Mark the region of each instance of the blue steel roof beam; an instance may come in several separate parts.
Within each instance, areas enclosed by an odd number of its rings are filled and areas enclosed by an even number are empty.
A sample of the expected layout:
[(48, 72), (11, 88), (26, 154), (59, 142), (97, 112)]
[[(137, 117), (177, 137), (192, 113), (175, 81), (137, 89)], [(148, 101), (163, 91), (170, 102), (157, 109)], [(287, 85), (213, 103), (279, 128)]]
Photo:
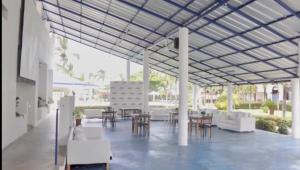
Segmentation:
[[(255, 1), (257, 0), (249, 0), (249, 1), (235, 8), (237, 9), (229, 11), (218, 17), (213, 20), (217, 20), (216, 21), (218, 20), (225, 17), (230, 14), (234, 12), (236, 11), (234, 10), (237, 10), (241, 9)], [(211, 23), (207, 23), (205, 24), (201, 26), (200, 26), (192, 31), (190, 31), (190, 33), (195, 32), (206, 26), (210, 24)], [(180, 8), (182, 7), (183, 6), (173, 1), (165, 1), (179, 8)], [(188, 8), (183, 8), (188, 12), (189, 12), (194, 15), (197, 16), (200, 14)], [(201, 18), (206, 15), (205, 13), (205, 15), (201, 15)], [(188, 23), (191, 24), (192, 24), (192, 22)], [(187, 24), (186, 26), (188, 26)], [(225, 3), (225, 0), (224, 1)], [(227, 0), (226, 1), (227, 3)]]
[[(246, 52), (241, 52), (245, 55), (247, 55), (266, 64), (276, 68), (281, 68), (273, 64), (268, 62), (264, 62), (263, 60), (250, 54)], [(233, 33), (233, 34), (237, 34), (237, 32), (232, 29), (229, 28), (219, 23), (215, 22), (214, 24), (224, 29)], [(239, 36), (251, 42), (261, 46), (262, 44), (244, 35), (241, 35)], [(237, 47), (232, 46), (223, 42), (219, 44), (225, 45), (226, 44), (226, 46), (231, 48), (232, 49), (238, 51), (242, 51), (236, 48)], [(284, 55), (282, 54), (281, 54), (271, 48), (270, 49), (267, 45), (266, 47), (263, 47), (274, 53), (280, 56), (280, 55)], [(284, 71), (294, 76), (296, 76), (296, 74), (292, 72), (286, 70)], [(208, 18), (204, 18), (208, 21), (214, 21)], [(207, 37), (209, 37), (210, 36), (204, 35)], [(293, 60), (290, 61), (294, 62)], [(212, 38), (212, 37), (209, 38), (213, 39)]]
[[(65, 32), (64, 32), (65, 31), (58, 28), (54, 27), (51, 27), (54, 29), (65, 33), (75, 37), (81, 38), (76, 35), (71, 33)], [(104, 40), (99, 38), (99, 40), (100, 40), (107, 43), (111, 45), (112, 45), (114, 44), (106, 40)], [(167, 65), (176, 69), (178, 69), (178, 68), (174, 66), (167, 63), (163, 63), (163, 64)], [(74, 31), (75, 31), (79, 32), (80, 31), (76, 29), (68, 26), (65, 27), (71, 29)], [(129, 51), (131, 49), (121, 46), (117, 46), (125, 50)], [(88, 33), (82, 32), (82, 33), (91, 37), (92, 37), (94, 36)], [(196, 76), (200, 78), (204, 78), (196, 74), (190, 73), (191, 74)], [(96, 43), (94, 42), (89, 41), (91, 40), (83, 39), (82, 37), (82, 39), (91, 43)], [(160, 62), (160, 61), (154, 58), (150, 57), (150, 58), (159, 62)], [(228, 81), (227, 79), (220, 77), (218, 77), (227, 81)], [(137, 54), (138, 54), (138, 53), (134, 51), (130, 51)], [(215, 83), (217, 82), (211, 81)], [(159, 54), (162, 55), (164, 54)], [(169, 56), (164, 56), (167, 57)], [(98, 43), (97, 45), (99, 45)], [(126, 53), (125, 55), (127, 55)]]
[[(245, 34), (249, 32), (253, 31), (262, 27), (265, 26), (276, 23), (282, 21), (291, 17), (293, 17), (293, 15), (288, 15), (283, 17), (282, 17), (276, 20), (271, 21), (267, 23), (260, 25), (257, 26), (252, 28), (238, 33), (239, 34), (234, 34), (228, 37), (222, 39), (215, 42), (210, 43), (205, 45), (198, 48), (196, 49), (201, 49), (215, 44), (221, 42), (225, 41), (231, 38), (233, 38), (240, 35)], [(192, 52), (195, 50), (192, 50), (188, 52)], [(288, 37), (287, 39), (289, 39)], [(260, 47), (259, 45), (258, 47)], [(226, 53), (225, 55), (227, 55)], [(222, 57), (221, 55), (220, 57)]]
[[(97, 8), (93, 6), (91, 6), (83, 2), (82, 3), (83, 5), (87, 5), (86, 6), (98, 11), (114, 17), (119, 17), (117, 16), (116, 16), (112, 14), (104, 12), (101, 10), (100, 10)], [(44, 0), (44, 2), (53, 6), (54, 6), (56, 5)], [(69, 10), (69, 12), (72, 12), (76, 14), (76, 12)], [(126, 20), (121, 18), (120, 19), (126, 22)], [(202, 70), (196, 67), (192, 66), (193, 67), (197, 69)], [(79, 3), (81, 3), (75, 0), (73, 1)], [(154, 33), (158, 34), (160, 33), (156, 32)], [(213, 74), (208, 72), (208, 73), (213, 75)], [(61, 8), (63, 7), (59, 7), (57, 8)], [(64, 9), (67, 10), (69, 9)], [(135, 25), (138, 26), (140, 25)], [(141, 25), (140, 27), (142, 28)], [(169, 58), (172, 59), (174, 58)], [(229, 81), (231, 80), (226, 80)], [(210, 65), (209, 67), (211, 67)]]
[[(81, 2), (78, 0), (72, 0), (72, 1), (83, 5), (98, 12), (106, 14), (112, 17), (120, 20), (125, 22), (129, 22), (129, 20), (108, 12), (104, 11), (101, 9), (91, 5), (85, 2), (86, 1)], [(153, 30), (149, 28), (134, 22), (132, 22), (132, 25), (139, 27), (147, 31), (152, 32), (160, 36), (164, 37), (164, 35), (163, 34), (156, 31), (156, 32)], [(44, 2), (49, 3), (51, 3), (45, 0), (42, 0)]]
[[(82, 24), (82, 5), (80, 5), (80, 14), (79, 12), (80, 16), (80, 20), (79, 23), (80, 21), (79, 27), (80, 25), (80, 40), (81, 42), (81, 37), (82, 27), (81, 22)], [(83, 0), (79, 0), (81, 1)]]
[(300, 19), (300, 13), (298, 13), (292, 10), (294, 9), (291, 8), (281, 0), (275, 0), (275, 2), (276, 2), (282, 7), (286, 10), (291, 13), (296, 17), (299, 19)]
[[(274, 45), (280, 43), (287, 41), (285, 40), (281, 40), (277, 41), (269, 43), (264, 44), (260, 46), (255, 46), (250, 48), (244, 49), (240, 51), (237, 51), (229, 53), (224, 55), (220, 55), (215, 58), (219, 58), (222, 58), (227, 56), (234, 55), (239, 53), (248, 51), (260, 48), (262, 47)], [(299, 36), (297, 36), (289, 38), (288, 39), (293, 41), (294, 40), (300, 38), (300, 34)], [(207, 59), (201, 60), (201, 62), (209, 61), (214, 59), (214, 58), (211, 58)], [(283, 58), (287, 56), (282, 55), (284, 56), (280, 56), (279, 58)], [(298, 61), (294, 60), (295, 63), (298, 63), (296, 62)], [(273, 58), (277, 58), (279, 57), (275, 57)]]
[[(103, 20), (101, 24), (99, 29), (97, 29), (98, 31), (98, 35), (96, 41), (96, 43), (97, 45), (98, 37), (100, 37), (102, 31), (103, 25), (104, 25), (106, 21), (107, 15), (105, 15)], [(108, 9), (107, 7), (106, 11), (107, 13), (110, 9), (112, 0), (110, 0), (108, 5)]]
[[(169, 19), (156, 13), (155, 13), (144, 8), (141, 8), (138, 6), (129, 2), (122, 0), (118, 0), (121, 2), (133, 8), (138, 9), (139, 9), (144, 12), (154, 16), (168, 21), (169, 22), (174, 24), (180, 27), (183, 26), (182, 24), (175, 21)], [(232, 65), (234, 64), (229, 62), (225, 60), (223, 61), (229, 63), (227, 64), (232, 64)], [(250, 72), (250, 70), (246, 70), (245, 68), (241, 68), (243, 69)], [(207, 65), (208, 67), (213, 68), (212, 66)], [(199, 34), (201, 33), (198, 32), (193, 32)], [(263, 78), (265, 77), (258, 75), (259, 76)], [(238, 77), (237, 77), (235, 78), (242, 79)], [(193, 29), (189, 29), (192, 31), (193, 31)], [(225, 72), (226, 74), (231, 75), (229, 74)], [(209, 55), (213, 56), (210, 54), (209, 54)], [(219, 70), (219, 71), (223, 72), (220, 70)], [(165, 35), (164, 37), (166, 37)], [(195, 48), (194, 46), (193, 48)], [(202, 64), (204, 64), (203, 62)]]
[[(275, 79), (273, 78), (268, 79), (264, 80), (257, 79), (251, 80), (252, 84), (258, 84), (269, 83), (284, 82), (290, 82), (290, 79), (294, 78), (293, 76), (289, 76), (287, 77), (283, 77)], [(235, 82), (239, 84), (239, 85), (246, 84), (247, 84), (247, 83), (239, 81)]]
[[(286, 37), (274, 29), (272, 28), (268, 25), (264, 25), (264, 23), (245, 13), (242, 11), (238, 10), (235, 12), (242, 16), (254, 23), (258, 25), (260, 25), (264, 28), (268, 30), (274, 34), (291, 43), (297, 47), (298, 44), (292, 41), (291, 41)], [(281, 54), (280, 53), (272, 49), (270, 49), (266, 47), (265, 48), (277, 54)], [(260, 43), (248, 37), (250, 39), (256, 44), (261, 45)], [(234, 10), (234, 6), (233, 8), (230, 4), (226, 5), (232, 10)]]
[[(45, 11), (46, 20), (50, 19), (49, 18), (47, 13)], [(41, 5), (44, 12), (44, 4), (42, 2)], [(51, 23), (50, 24), (49, 22), (50, 26), (52, 26)], [(51, 33), (51, 28), (50, 31)], [(58, 16), (59, 16), (59, 15), (58, 14)], [(44, 17), (44, 19), (45, 19), (45, 18)]]
[[(132, 24), (133, 21), (139, 13), (140, 11), (141, 10), (137, 10), (137, 11), (133, 17), (132, 17), (123, 30), (124, 31), (126, 31), (127, 30), (128, 33), (128, 30), (126, 29), (128, 29), (129, 25)], [(121, 32), (117, 39), (115, 43), (114, 42), (115, 45), (110, 49), (113, 49), (116, 44), (117, 46), (117, 43), (121, 43), (122, 39), (121, 37), (122, 35), (126, 36), (126, 34), (122, 33)], [(142, 8), (147, 4), (148, 0), (144, 0), (146, 1), (142, 4), (141, 8)], [(133, 48), (132, 50), (134, 50)]]
[[(63, 17), (77, 23), (79, 22), (71, 18), (64, 16)], [(43, 9), (46, 11), (51, 13), (52, 14), (59, 15), (57, 13), (50, 11), (51, 10)], [(98, 28), (94, 28), (88, 25), (84, 24), (82, 25), (84, 25), (92, 29), (98, 30), (96, 29)], [(116, 36), (107, 32), (102, 31), (104, 32), (104, 33), (114, 37)], [(168, 59), (174, 60), (178, 62), (179, 61), (175, 59), (164, 55), (164, 56), (170, 58)], [(196, 69), (200, 70), (202, 70), (196, 67), (192, 66), (192, 67)], [(156, 52), (157, 53), (161, 55), (163, 55), (163, 54)], [(155, 52), (153, 50), (150, 51)], [(131, 42), (129, 43), (134, 43), (132, 42)], [(53, 20), (52, 22), (54, 22)], [(58, 24), (57, 22), (56, 24)], [(209, 73), (208, 71), (207, 73)], [(220, 76), (219, 78), (221, 78)]]
[[(224, 26), (224, 25), (218, 23), (217, 20), (212, 20), (206, 17), (203, 17), (208, 23), (209, 24), (213, 23), (224, 29), (233, 33), (234, 34), (238, 34), (237, 32), (229, 28)], [(194, 31), (196, 32), (192, 32), (205, 37), (211, 40), (216, 41), (217, 41), (216, 39), (208, 36), (197, 31), (191, 29), (189, 30)], [(227, 44), (223, 42), (218, 42), (221, 44), (236, 51), (242, 51), (235, 47)], [(257, 60), (261, 61), (261, 59), (250, 54), (246, 52), (240, 52), (242, 53)], [(253, 40), (258, 45), (262, 45), (260, 44), (254, 40), (247, 37), (243, 35), (239, 35), (242, 37), (254, 43)], [(280, 68), (279, 67), (271, 63), (265, 62), (264, 63), (276, 68)], [(238, 8), (231, 9), (231, 11), (235, 11), (236, 12), (240, 10), (241, 8), (238, 7)], [(296, 76), (296, 74), (292, 72), (288, 71), (284, 71), (294, 76)], [(182, 6), (178, 4), (173, 2), (172, 4), (175, 5), (175, 3), (177, 7)], [(195, 14), (196, 14), (196, 12), (191, 10), (187, 10)], [(251, 3), (254, 1), (250, 1), (247, 3)], [(242, 67), (240, 67), (238, 68), (244, 69), (246, 69)], [(224, 61), (225, 61), (220, 58), (218, 59)], [(195, 29), (198, 30), (199, 30), (199, 28)], [(256, 74), (259, 76), (262, 76), (260, 75)], [(277, 52), (275, 51), (274, 51), (275, 53)], [(237, 66), (239, 65), (234, 65)], [(272, 50), (271, 48), (270, 50)], [(198, 49), (197, 51), (199, 51)]]
[[(60, 9), (58, 9), (59, 15), (60, 16), (61, 16), (61, 12)], [(62, 24), (64, 24), (63, 19), (60, 17), (61, 21)], [(60, 6), (58, 0), (56, 0), (57, 5)], [(64, 30), (64, 27), (63, 28)]]
[[(63, 8), (65, 10), (74, 14), (78, 14), (76, 12)], [(165, 56), (164, 54), (164, 56), (176, 61), (179, 61), (175, 59), (168, 56)], [(197, 68), (198, 67), (190, 66), (196, 69), (200, 70), (202, 69)], [(55, 6), (55, 5), (48, 2), (47, 3), (53, 6)], [(208, 73), (214, 75), (212, 73), (206, 72)], [(220, 77), (218, 77), (222, 79), (224, 78)], [(56, 7), (61, 8), (63, 7), (58, 7), (58, 6)], [(228, 80), (226, 79), (226, 81), (230, 81)], [(108, 13), (108, 15), (109, 15), (109, 14)], [(97, 22), (96, 21), (96, 23), (97, 23)], [(153, 51), (152, 50), (152, 52), (153, 52)], [(161, 53), (161, 55), (162, 55), (162, 54)], [(202, 70), (202, 71), (203, 71), (204, 70)]]
[[(55, 32), (55, 29), (53, 29), (53, 33), (62, 37), (69, 39), (78, 43), (80, 43), (95, 49), (98, 50), (108, 53), (109, 53), (109, 48), (105, 46), (97, 44), (99, 45), (97, 46), (100, 46), (107, 49), (107, 51), (102, 50), (104, 49), (99, 49), (94, 46), (92, 46), (83, 42), (81, 42), (77, 40), (63, 35), (59, 33)], [(176, 72), (172, 71), (169, 72), (171, 72), (175, 74), (176, 75), (173, 75), (164, 71), (158, 70), (154, 67), (156, 67), (163, 69), (165, 69), (159, 66), (152, 67), (154, 66), (152, 66), (150, 64), (150, 68), (159, 72), (161, 72), (174, 77), (177, 77)], [(207, 83), (202, 82), (197, 79), (189, 78), (192, 80), (194, 80), (203, 85), (207, 85)], [(128, 59), (124, 57), (117, 54), (112, 54), (120, 58), (122, 58), (126, 60)], [(118, 51), (115, 51), (116, 52), (124, 55), (126, 54)], [(143, 65), (142, 64), (138, 62), (132, 61), (133, 62), (137, 64)], [(218, 83), (216, 83), (219, 85), (222, 85)], [(192, 83), (195, 83), (193, 82), (189, 81)], [(141, 60), (140, 60), (141, 62), (143, 61)]]
[[(189, 21), (195, 17), (198, 19), (206, 15), (211, 12), (215, 9), (219, 7), (218, 2), (216, 1), (210, 4), (203, 10), (199, 11), (197, 16), (192, 16), (187, 19), (184, 23), (181, 24), (184, 26), (186, 26), (192, 23)], [(178, 7), (182, 10), (188, 9), (186, 5), (184, 6), (183, 6)], [(177, 28), (175, 28), (171, 30), (170, 29), (169, 34), (171, 34), (175, 31), (176, 31)], [(159, 41), (160, 41), (161, 37), (160, 37), (154, 41), (154, 45), (155, 44)], [(163, 0), (168, 3), (172, 3), (172, 1), (167, 0)], [(167, 22), (166, 20), (165, 22)], [(210, 10), (207, 10), (208, 9)]]
[[(230, 0), (215, 0), (215, 1), (206, 7), (205, 10), (200, 11), (195, 14), (192, 14), (195, 16), (188, 21), (184, 23), (184, 26), (187, 26), (202, 18), (203, 17), (212, 12), (223, 5), (227, 3)], [(173, 1), (165, 0), (163, 0), (169, 3), (174, 3)], [(183, 9), (188, 12), (189, 8), (181, 8)]]
[[(181, 24), (176, 22), (158, 14), (143, 8), (141, 8), (138, 6), (129, 2), (123, 1), (125, 0), (120, 0), (120, 1), (129, 6), (133, 8), (142, 10), (142, 11), (154, 16), (168, 21), (169, 22), (174, 24), (180, 27), (183, 25)], [(192, 32), (203, 36), (201, 33), (196, 31), (192, 29), (188, 29)], [(229, 48), (234, 49), (237, 51), (238, 51), (238, 49), (232, 46), (228, 45), (224, 43), (221, 43), (227, 45)], [(234, 65), (234, 64), (225, 60), (221, 59), (218, 59), (231, 65)], [(252, 72), (249, 70), (244, 68), (237, 65), (234, 66), (236, 66), (240, 68), (249, 72)], [(205, 34), (206, 38), (210, 39), (214, 41), (216, 41), (216, 39), (214, 39), (206, 35)], [(257, 74), (257, 76), (259, 76), (263, 78), (265, 78), (264, 76)], [(209, 55), (213, 57), (216, 57), (211, 54), (207, 53), (207, 55)], [(196, 48), (194, 47), (193, 47), (189, 46), (194, 49)], [(245, 54), (245, 55), (249, 55), (250, 56), (249, 54)], [(214, 67), (208, 66), (212, 68)], [(225, 73), (229, 75), (231, 74)], [(201, 51), (201, 52), (205, 53), (202, 51)], [(200, 63), (203, 64), (205, 63)], [(253, 57), (255, 57), (254, 55)], [(221, 71), (220, 69), (219, 71)]]
[[(169, 19), (172, 19), (174, 17), (184, 9), (178, 9), (180, 10), (178, 10), (169, 17)], [(164, 22), (160, 24), (157, 28), (154, 29), (154, 31), (156, 31), (162, 27), (166, 22), (167, 24), (167, 21), (164, 21)], [(185, 8), (189, 5), (195, 1), (196, 0), (191, 0), (183, 6), (185, 7), (183, 8)], [(151, 32), (145, 36), (144, 39), (147, 39), (150, 35), (154, 34)], [(140, 41), (137, 43), (139, 44), (142, 42)], [(137, 47), (136, 46), (134, 47), (133, 48), (133, 49)]]
[[(282, 69), (278, 68), (280, 69), (276, 68), (278, 69), (271, 69), (260, 71), (256, 71), (253, 73), (264, 73), (274, 71), (282, 71)], [(232, 75), (237, 75), (235, 76), (250, 74), (248, 73), (237, 73)], [(295, 69), (298, 67), (296, 66), (294, 67), (289, 67), (284, 69)]]
[[(280, 79), (282, 79), (282, 80), (272, 79), (268, 79), (268, 81), (263, 81), (259, 79), (257, 80), (250, 80), (253, 81), (261, 81), (259, 82), (252, 82), (252, 84), (257, 84), (273, 82), (284, 82), (285, 80), (283, 79), (287, 79), (286, 81), (290, 81), (289, 79), (294, 77), (285, 77)], [(104, 51), (104, 50), (96, 48), (93, 46), (88, 45), (90, 44), (85, 44), (84, 42), (80, 42), (72, 38), (68, 37), (65, 36), (59, 33), (55, 32), (54, 28), (53, 31), (53, 33), (66, 38), (74, 41), (85, 45), (95, 49), (98, 50), (103, 51), (108, 53), (108, 51)], [(248, 84), (247, 82), (243, 81), (237, 81), (232, 83), (239, 85), (244, 84)], [(162, 72), (171, 76), (177, 77), (175, 76), (160, 70), (155, 69), (155, 68), (150, 65), (151, 68), (157, 71)], [(213, 86), (218, 86), (223, 85), (225, 84), (217, 83)], [(121, 58), (126, 59), (128, 58), (125, 58), (116, 54), (112, 54), (114, 55)], [(213, 85), (209, 84), (202, 82), (202, 84), (206, 85), (207, 86), (211, 86)], [(102, 45), (98, 44), (98, 46), (109, 49), (109, 48)], [(200, 83), (198, 79), (189, 78), (196, 81)], [(116, 51), (114, 52), (120, 53), (124, 55), (126, 54), (121, 52)], [(137, 62), (133, 61), (131, 61), (133, 62), (141, 65), (142, 64)], [(165, 69), (159, 66), (155, 66), (162, 69)], [(171, 71), (169, 72), (173, 72), (174, 74), (178, 74), (175, 72)], [(244, 83), (239, 83), (239, 82), (243, 82)], [(215, 77), (210, 77), (213, 78)], [(193, 83), (192, 81), (191, 83)]]
[[(297, 54), (293, 54), (286, 56), (282, 56), (266, 59), (263, 60), (265, 61), (269, 61), (279, 59), (285, 58), (289, 58), (299, 55)], [(261, 61), (250, 61), (252, 62), (248, 62), (239, 64), (240, 65), (246, 65), (251, 64), (258, 63)], [(224, 66), (220, 67), (215, 68), (217, 69), (221, 69), (233, 67), (234, 66)], [(206, 71), (210, 71), (215, 69), (206, 69)], [(198, 71), (194, 73), (200, 72), (201, 71)], [(190, 63), (193, 64), (197, 64), (195, 63)]]
[[(108, 28), (112, 29), (121, 33), (125, 33), (126, 32), (122, 32), (122, 30), (111, 26), (104, 23), (103, 22), (103, 26), (107, 27)], [(129, 35), (134, 38), (141, 40), (142, 40), (147, 43), (151, 44), (152, 42), (145, 40), (142, 38), (130, 33), (126, 34)], [(79, 15), (79, 14), (75, 12), (62, 7), (56, 6), (54, 7), (60, 8), (65, 11), (75, 15)], [(90, 25), (89, 25), (82, 23), (81, 24), (92, 29), (96, 31), (103, 31), (101, 30)], [(64, 18), (69, 20), (71, 21), (79, 24), (80, 23), (76, 20), (67, 16), (63, 16)], [(99, 22), (93, 19), (83, 16), (82, 17), (84, 18), (95, 23), (98, 23), (99, 25)], [(47, 9), (45, 9), (43, 10), (52, 14), (57, 15), (59, 16), (60, 15), (56, 13)]]

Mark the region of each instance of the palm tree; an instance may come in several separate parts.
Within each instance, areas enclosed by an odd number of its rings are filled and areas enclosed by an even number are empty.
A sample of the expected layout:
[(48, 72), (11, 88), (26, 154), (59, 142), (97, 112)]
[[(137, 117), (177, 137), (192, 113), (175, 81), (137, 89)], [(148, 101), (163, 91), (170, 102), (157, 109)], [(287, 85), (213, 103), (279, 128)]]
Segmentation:
[[(74, 75), (74, 67), (73, 63), (70, 62), (68, 58), (68, 39), (60, 37), (57, 37), (59, 44), (59, 45), (56, 49), (56, 50), (55, 54), (59, 56), (60, 58), (59, 62), (57, 64), (56, 62), (57, 69), (62, 71), (64, 73), (68, 75), (73, 78), (83, 81), (84, 81), (84, 75), (83, 73), (79, 76)], [(81, 55), (74, 53), (70, 56), (76, 57), (77, 60), (79, 60)]]

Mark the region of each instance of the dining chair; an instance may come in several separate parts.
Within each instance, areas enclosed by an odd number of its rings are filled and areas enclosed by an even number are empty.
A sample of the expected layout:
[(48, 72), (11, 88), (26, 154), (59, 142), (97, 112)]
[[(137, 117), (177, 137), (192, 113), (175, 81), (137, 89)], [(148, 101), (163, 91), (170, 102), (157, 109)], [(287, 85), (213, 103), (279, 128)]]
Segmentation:
[(203, 137), (206, 136), (207, 130), (208, 128), (209, 132), (209, 136), (211, 139), (212, 132), (211, 128), (212, 130), (212, 116), (208, 115), (209, 116), (204, 116), (202, 122), (203, 131), (204, 131), (203, 133)]

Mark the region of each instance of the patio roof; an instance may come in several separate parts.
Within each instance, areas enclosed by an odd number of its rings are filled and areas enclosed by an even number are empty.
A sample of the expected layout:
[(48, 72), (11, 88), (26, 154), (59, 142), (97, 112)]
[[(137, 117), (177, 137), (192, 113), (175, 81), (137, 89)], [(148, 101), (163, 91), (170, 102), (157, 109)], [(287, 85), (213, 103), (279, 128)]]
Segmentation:
[(298, 59), (297, 42), (300, 38), (300, 1), (279, 0), (269, 1), (241, 0), (209, 0), (171, 1), (165, 0), (159, 1), (153, 0), (145, 1), (135, 0), (131, 1), (121, 0), (117, 1), (111, 0), (42, 0), (44, 18), (49, 21), (52, 32), (56, 34), (108, 53), (142, 64), (143, 57), (141, 53), (146, 49), (151, 50), (150, 61), (150, 68), (178, 77), (178, 52), (172, 47), (174, 38), (178, 36), (178, 27), (187, 27), (189, 31), (189, 81), (201, 86), (214, 85), (224, 85), (230, 82), (235, 84), (262, 83), (267, 82), (286, 81), (297, 76)]

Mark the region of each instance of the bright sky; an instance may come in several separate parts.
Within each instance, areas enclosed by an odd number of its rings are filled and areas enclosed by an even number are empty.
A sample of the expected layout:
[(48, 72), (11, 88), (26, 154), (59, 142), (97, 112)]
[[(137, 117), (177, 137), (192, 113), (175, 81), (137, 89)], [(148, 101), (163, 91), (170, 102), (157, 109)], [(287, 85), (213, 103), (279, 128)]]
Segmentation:
[[(81, 75), (82, 71), (84, 73), (86, 78), (88, 77), (88, 73), (94, 73), (100, 69), (104, 70), (105, 71), (105, 75), (106, 83), (110, 83), (108, 82), (113, 81), (121, 80), (120, 75), (121, 73), (126, 80), (126, 66), (127, 60), (121, 58), (101, 51), (82, 44), (76, 42), (71, 40), (68, 40), (68, 57), (74, 64), (74, 71), (75, 75)], [(131, 74), (133, 74), (141, 70), (142, 70), (142, 66), (131, 62), (130, 67), (131, 65)], [(74, 52), (75, 53), (79, 54), (80, 58), (80, 60), (76, 60), (76, 57), (71, 56)], [(57, 41), (55, 46), (57, 46), (58, 45)], [(54, 78), (55, 80), (55, 75)]]

